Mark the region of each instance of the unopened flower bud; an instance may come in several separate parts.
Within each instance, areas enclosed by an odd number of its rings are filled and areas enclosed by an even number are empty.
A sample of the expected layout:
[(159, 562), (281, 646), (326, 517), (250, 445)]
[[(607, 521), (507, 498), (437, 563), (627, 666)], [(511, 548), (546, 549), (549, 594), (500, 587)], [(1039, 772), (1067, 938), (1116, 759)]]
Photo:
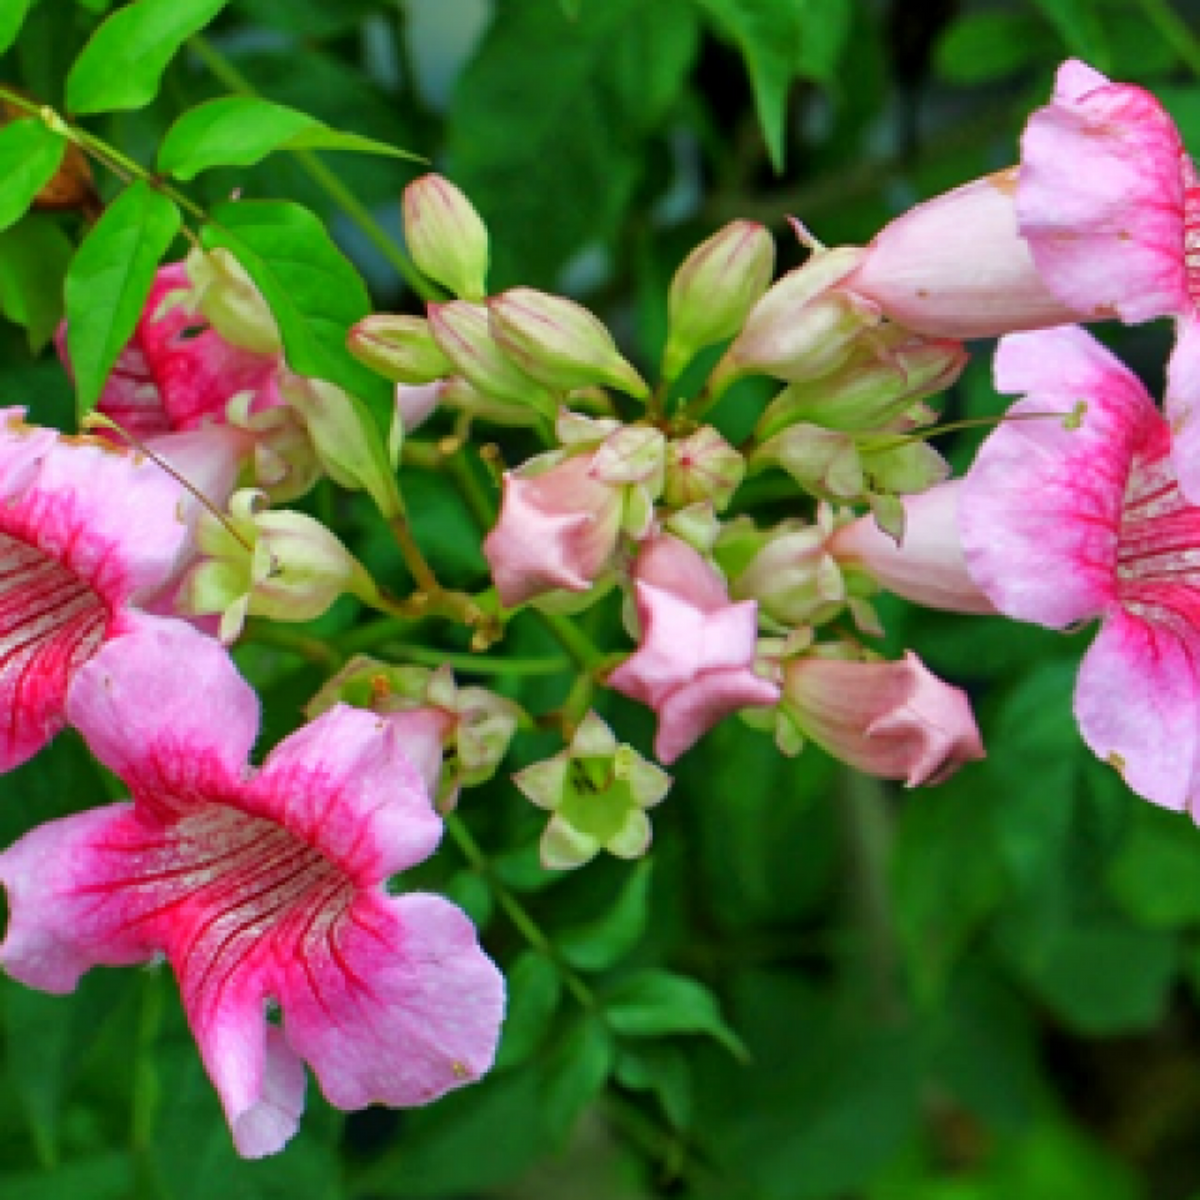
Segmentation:
[(430, 326), (437, 343), (459, 373), (479, 392), (509, 404), (528, 406), (549, 418), (557, 408), (554, 396), (524, 370), (503, 350), (494, 337), (487, 310), (480, 305), (459, 301), (432, 305), (428, 307)]
[(798, 519), (785, 521), (771, 530), (756, 530), (747, 517), (727, 526), (716, 548), (716, 560), (731, 574), (730, 595), (737, 600), (757, 600), (760, 621), (783, 631), (798, 625), (820, 625), (834, 618), (844, 609), (847, 599), (846, 583), (828, 545), (835, 521), (831, 508), (822, 505), (816, 525)]
[(421, 271), (462, 299), (477, 302), (482, 301), (486, 293), (486, 280), (489, 258), (488, 234), (483, 222), (463, 192), (448, 180), (438, 174), (428, 174), (412, 182), (404, 191), (402, 202), (405, 238), (413, 260)]
[(719, 395), (732, 383), (746, 374), (766, 374), (790, 381), (812, 379), (831, 372), (845, 360), (861, 331), (879, 323), (879, 309), (838, 285), (856, 268), (864, 252), (856, 247), (817, 251), (805, 264), (777, 281), (751, 310), (740, 333), (715, 368), (709, 385), (712, 392)]
[(332, 533), (313, 518), (298, 512), (264, 511), (265, 497), (261, 492), (246, 490), (234, 494), (224, 521), (205, 511), (197, 523), (196, 540), (203, 559), (186, 576), (176, 601), (179, 610), (193, 616), (221, 614), (220, 638), (227, 643), (236, 639), (248, 614), (288, 621), (307, 621), (322, 615), (338, 597), (348, 591), (370, 599), (377, 591), (363, 568)]
[(390, 518), (402, 514), (403, 507), (393, 470), (370, 417), (360, 403), (336, 385), (287, 373), (281, 381), (281, 393), (286, 402), (302, 419), (323, 467), (336, 484), (351, 489), (364, 489), (369, 493), (383, 516)]
[(946, 339), (930, 339), (912, 334), (898, 326), (884, 326), (869, 338), (860, 339), (846, 363), (821, 379), (793, 383), (774, 399), (762, 416), (754, 434), (764, 441), (797, 421), (845, 431), (884, 430), (922, 398), (943, 391), (955, 381), (969, 358), (961, 343)]
[(586, 863), (602, 849), (627, 860), (642, 856), (649, 846), (652, 828), (644, 810), (661, 802), (671, 785), (671, 776), (643, 758), (630, 746), (618, 744), (609, 727), (593, 712), (589, 712), (577, 729), (569, 746), (553, 758), (529, 766), (512, 777), (515, 784), (534, 804), (553, 813), (540, 844), (542, 864), (549, 869), (569, 869)]
[(438, 345), (426, 319), (405, 315), (377, 314), (363, 319), (351, 328), (347, 337), (347, 346), (351, 353), (372, 370), (393, 382), (408, 384), (424, 384), (443, 378), (453, 372), (453, 366)]
[(771, 235), (762, 225), (744, 220), (735, 220), (690, 252), (672, 280), (668, 298), (669, 333), (663, 356), (662, 375), (667, 379), (675, 379), (700, 349), (735, 335), (768, 286), (774, 269), (775, 248)]
[(588, 310), (566, 298), (522, 287), (512, 289), (488, 300), (493, 334), (505, 351), (515, 359), (526, 373), (554, 390), (565, 391), (597, 384), (611, 386), (641, 399), (650, 394), (647, 384), (618, 350), (606, 326)]
[(258, 354), (278, 354), (282, 347), (277, 325), (264, 299), (246, 271), (228, 250), (218, 248), (211, 251), (193, 250), (186, 259), (186, 269), (195, 292), (188, 305), (202, 314), (225, 341)]
[(669, 505), (679, 508), (708, 500), (718, 512), (727, 506), (745, 476), (746, 466), (745, 458), (712, 427), (705, 425), (685, 439), (673, 441), (668, 445), (664, 488), (664, 498)]

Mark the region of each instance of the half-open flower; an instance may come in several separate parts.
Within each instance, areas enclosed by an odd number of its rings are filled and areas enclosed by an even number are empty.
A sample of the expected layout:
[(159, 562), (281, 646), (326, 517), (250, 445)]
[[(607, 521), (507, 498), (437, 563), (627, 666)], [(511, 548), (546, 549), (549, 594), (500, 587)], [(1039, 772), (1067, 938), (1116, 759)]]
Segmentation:
[(1135, 792), (1177, 810), (1200, 800), (1200, 568), (1200, 510), (1182, 496), (1172, 461), (1170, 429), (1135, 376), (1081, 329), (1064, 328), (1003, 338), (995, 358), (996, 386), (1002, 392), (1027, 394), (983, 445), (962, 487), (959, 522), (968, 570), (1001, 613), (1056, 629), (1099, 617), (1102, 629), (1082, 661), (1075, 693), (1075, 712), (1083, 737), (1097, 755), (1117, 767)]
[(64, 724), (66, 694), (75, 673), (103, 643), (127, 633), (137, 619), (130, 607), (164, 583), (174, 568), (187, 534), (180, 486), (155, 463), (91, 439), (70, 439), (23, 424), (21, 410), (0, 410), (0, 684), (0, 705), (7, 715), (0, 733), (0, 771), (15, 767), (38, 751)]
[[(872, 776), (904, 780), (908, 787), (941, 782), (966, 762), (984, 757), (982, 743), (965, 694), (931, 674), (912, 651), (900, 662), (866, 661), (809, 653), (786, 662), (780, 716), (791, 721), (801, 737), (809, 737), (837, 758)], [(792, 734), (780, 744), (798, 745)]]
[(773, 705), (779, 697), (779, 687), (754, 672), (757, 632), (757, 604), (752, 600), (733, 602), (719, 573), (691, 546), (670, 534), (660, 534), (644, 541), (633, 568), (634, 595), (640, 627), (640, 648), (607, 677), (609, 686), (651, 707), (659, 715), (654, 754), (669, 765), (724, 716), (744, 707)]
[[(503, 1006), (503, 982), (462, 912), (436, 895), (389, 895), (386, 880), (430, 855), (442, 829), (398, 731), (375, 715), (340, 705), (282, 741), (256, 772), (245, 764), (257, 731), (257, 700), (218, 645), (181, 623), (148, 621), (147, 629), (106, 647), (78, 673), (69, 712), (97, 757), (127, 783), (133, 799), (40, 825), (0, 856), (0, 879), (7, 888), (11, 920), (0, 953), (5, 971), (29, 986), (68, 993), (92, 965), (132, 965), (165, 955), (178, 979), (189, 1023), (227, 1116), (239, 1152), (251, 1158), (276, 1152), (295, 1131), (303, 1106), (307, 1060), (328, 1100), (339, 1108), (422, 1104), (482, 1074), (492, 1062)], [(282, 1024), (268, 1019), (269, 1004), (282, 1011)]]

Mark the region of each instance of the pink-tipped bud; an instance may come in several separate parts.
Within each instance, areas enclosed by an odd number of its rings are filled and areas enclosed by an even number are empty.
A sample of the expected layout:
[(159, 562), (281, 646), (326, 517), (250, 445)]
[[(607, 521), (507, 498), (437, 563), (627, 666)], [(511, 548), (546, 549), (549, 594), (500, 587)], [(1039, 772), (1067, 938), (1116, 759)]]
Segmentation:
[(664, 495), (666, 503), (678, 509), (707, 500), (718, 513), (727, 506), (744, 478), (746, 467), (746, 459), (711, 426), (703, 426), (687, 438), (670, 442), (667, 449)]
[(861, 332), (879, 323), (878, 311), (839, 285), (861, 262), (864, 250), (847, 247), (814, 253), (807, 263), (778, 280), (751, 310), (740, 333), (715, 368), (709, 386), (716, 395), (746, 374), (764, 374), (790, 381), (812, 379), (831, 372), (844, 361)]
[(942, 392), (956, 380), (969, 358), (961, 343), (947, 339), (928, 339), (897, 326), (884, 326), (869, 338), (861, 339), (844, 365), (818, 380), (793, 383), (774, 399), (761, 416), (754, 436), (764, 441), (792, 424), (802, 422), (842, 431), (877, 431), (886, 429), (922, 398)]
[(606, 326), (588, 310), (566, 298), (522, 287), (504, 292), (488, 301), (492, 332), (497, 341), (525, 372), (556, 392), (596, 385), (607, 385), (642, 399), (650, 393), (647, 384), (618, 350)]
[(480, 216), (460, 189), (439, 174), (428, 174), (412, 182), (404, 191), (402, 203), (405, 237), (412, 258), (421, 271), (462, 299), (480, 303), (485, 296), (489, 254), (488, 233)]
[(982, 742), (965, 694), (930, 673), (915, 654), (908, 652), (902, 662), (858, 661), (812, 655), (792, 659), (785, 664), (780, 718), (790, 720), (801, 735), (811, 738), (838, 759), (872, 776), (903, 780), (910, 787), (942, 782), (966, 763), (984, 757)]
[(282, 346), (278, 328), (268, 306), (247, 272), (229, 251), (220, 248), (210, 251), (192, 250), (186, 261), (186, 271), (194, 289), (192, 297), (185, 301), (189, 308), (200, 312), (226, 342), (258, 354), (271, 355), (280, 353)]
[(700, 349), (734, 336), (769, 285), (774, 268), (775, 248), (769, 230), (754, 222), (736, 219), (694, 249), (675, 273), (668, 296), (669, 331), (661, 370), (665, 379), (675, 379)]
[(347, 347), (353, 355), (371, 369), (392, 382), (412, 385), (427, 384), (453, 373), (453, 366), (436, 342), (427, 320), (419, 317), (404, 315), (376, 314), (363, 319), (351, 328), (347, 337)]
[(546, 416), (552, 416), (557, 408), (554, 397), (508, 355), (494, 337), (486, 307), (461, 301), (453, 301), (443, 304), (431, 304), (428, 308), (430, 327), (438, 345), (460, 374), (479, 392), (508, 404), (529, 406)]

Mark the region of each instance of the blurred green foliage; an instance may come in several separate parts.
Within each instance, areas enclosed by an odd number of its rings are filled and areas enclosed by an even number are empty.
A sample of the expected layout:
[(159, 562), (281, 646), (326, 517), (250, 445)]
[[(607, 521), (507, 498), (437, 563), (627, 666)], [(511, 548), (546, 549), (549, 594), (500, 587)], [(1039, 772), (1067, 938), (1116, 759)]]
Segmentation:
[[(1140, 803), (1082, 749), (1070, 715), (1073, 672), (1088, 637), (889, 607), (889, 647), (909, 646), (974, 697), (991, 756), (939, 789), (906, 794), (850, 775), (811, 750), (792, 762), (736, 723), (720, 726), (681, 762), (674, 791), (657, 813), (653, 867), (601, 862), (562, 878), (536, 866), (539, 818), (505, 778), (464, 796), (460, 818), (472, 841), (449, 842), (410, 882), (445, 890), (472, 913), (510, 981), (510, 1016), (497, 1069), (481, 1083), (421, 1111), (340, 1116), (312, 1093), (301, 1133), (284, 1154), (261, 1164), (237, 1160), (165, 972), (93, 972), (73, 996), (53, 999), (0, 983), (5, 1088), (0, 1089), (0, 1198), (14, 1200), (492, 1197), (641, 1200), (657, 1196), (760, 1200), (1195, 1200), (1200, 1193), (1200, 837), (1187, 820)], [(796, 214), (826, 243), (865, 242), (891, 216), (924, 196), (1012, 162), (1025, 115), (1048, 94), (1056, 64), (1068, 54), (1160, 93), (1193, 147), (1200, 146), (1198, 6), (1184, 0), (470, 0), (246, 0), (186, 5), (151, 104), (103, 58), (69, 70), (111, 4), (104, 0), (0, 0), (0, 78), (51, 105), (122, 91), (121, 107), (85, 124), (147, 166), (178, 116), (245, 85), (326, 125), (418, 153), (466, 189), (492, 229), (495, 289), (520, 282), (574, 293), (612, 322), (634, 361), (653, 362), (664, 339), (665, 284), (686, 250), (731, 217), (762, 219), (786, 240), (785, 215)], [(399, 236), (398, 192), (421, 167), (397, 158), (289, 151), (243, 166), (203, 170), (185, 192), (206, 209), (238, 193), (310, 207), (368, 282), (377, 310), (419, 311), (379, 240)], [(38, 420), (69, 422), (68, 390), (45, 345), (60, 315), (68, 249), (84, 233), (80, 213), (30, 214), (0, 236), (0, 381), (5, 404), (29, 404)], [(71, 735), (0, 782), (0, 833), (5, 844), (37, 822), (113, 798), (113, 786)], [(484, 586), (472, 514), (452, 482), (415, 472), (404, 484), (418, 535), (454, 584)], [(321, 676), (279, 646), (249, 644), (238, 656), (265, 698), (268, 743), (290, 728)], [(342, 515), (371, 569), (400, 587), (403, 567), (366, 514), (350, 505)], [(949, 418), (998, 414), (983, 345), (948, 406)], [(1154, 386), (1159, 384), (1168, 335), (1155, 327), (1113, 339)], [(563, 679), (535, 674), (489, 681), (537, 709), (562, 699)], [(505, 648), (513, 656), (552, 658), (560, 652), (535, 623), (517, 620)], [(624, 737), (646, 744), (647, 714), (612, 696), (605, 711)], [(744, 433), (760, 401), (750, 387), (730, 393), (717, 420)], [(532, 734), (517, 744), (514, 767), (555, 749)], [(961, 468), (981, 435), (976, 430), (946, 446)], [(344, 630), (355, 615), (339, 607), (313, 633)], [(465, 646), (432, 625), (420, 634), (449, 653)], [(613, 604), (588, 616), (597, 631), (617, 628)], [(336, 301), (361, 309), (352, 277)], [(100, 170), (96, 186), (110, 199), (119, 181)], [(513, 462), (530, 450), (517, 436), (504, 450)], [(186, 39), (219, 9), (200, 41)]]

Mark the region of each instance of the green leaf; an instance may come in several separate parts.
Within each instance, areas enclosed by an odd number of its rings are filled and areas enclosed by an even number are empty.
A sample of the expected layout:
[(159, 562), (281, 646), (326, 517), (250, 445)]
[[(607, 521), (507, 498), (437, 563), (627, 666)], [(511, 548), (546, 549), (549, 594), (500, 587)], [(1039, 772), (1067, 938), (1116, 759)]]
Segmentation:
[(319, 120), (295, 109), (258, 98), (237, 96), (214, 99), (183, 113), (169, 129), (158, 151), (158, 170), (188, 181), (211, 166), (252, 166), (277, 150), (312, 149), (342, 150), (410, 159), (419, 157), (373, 139), (332, 129)]
[(686, 1129), (690, 1121), (693, 1104), (691, 1073), (686, 1055), (678, 1045), (662, 1042), (633, 1043), (621, 1048), (614, 1072), (615, 1077), (622, 1086), (634, 1090), (651, 1092), (657, 1097), (665, 1115), (675, 1129)]
[(746, 1059), (747, 1051), (743, 1042), (725, 1023), (713, 994), (696, 980), (658, 969), (646, 969), (623, 981), (607, 994), (605, 1011), (610, 1025), (618, 1033), (632, 1037), (653, 1037), (678, 1034), (706, 1034), (717, 1040), (737, 1058)]
[(1191, 821), (1185, 816), (1151, 805), (1139, 804), (1134, 814), (1132, 831), (1111, 864), (1108, 881), (1111, 893), (1124, 910), (1139, 923), (1155, 927), (1174, 927), (1200, 920), (1200, 840)]
[(358, 273), (331, 240), (319, 218), (295, 203), (271, 201), (236, 201), (215, 206), (200, 236), (205, 249), (224, 247), (232, 253), (260, 290), (279, 326), (289, 367), (299, 374), (331, 382), (370, 402), (384, 438), (390, 426), (393, 403), (390, 386), (356, 361), (345, 348), (347, 329), (370, 311), (370, 298)]
[(714, 17), (719, 27), (737, 44), (745, 60), (754, 95), (757, 113), (772, 164), (778, 172), (783, 169), (786, 102), (791, 85), (800, 77), (828, 83), (833, 80), (849, 34), (853, 8), (849, 0), (793, 0), (788, 4), (773, 0), (699, 0), (704, 8)]
[(573, 1128), (577, 1119), (603, 1088), (613, 1065), (614, 1051), (613, 1040), (604, 1023), (595, 1016), (584, 1014), (571, 1027), (556, 1047), (547, 1068), (542, 1115), (548, 1129), (559, 1142), (564, 1141)]
[(527, 1060), (538, 1047), (548, 1031), (561, 995), (561, 978), (555, 964), (536, 951), (528, 950), (521, 955), (507, 972), (508, 1002), (501, 1042), (496, 1061), (496, 1068), (512, 1067)]
[(125, 1150), (98, 1153), (67, 1163), (50, 1173), (43, 1169), (0, 1174), (0, 1194), (7, 1200), (60, 1200), (67, 1195), (77, 1200), (121, 1200), (133, 1194), (135, 1174), (133, 1156)]
[(13, 227), (0, 232), (0, 314), (26, 329), (31, 351), (37, 353), (46, 345), (62, 317), (64, 309), (63, 286), (69, 262), (74, 252), (73, 244), (54, 219), (46, 214), (32, 213)]
[(23, 216), (41, 189), (55, 175), (66, 149), (66, 140), (36, 118), (22, 118), (0, 127), (0, 229), (8, 228)]
[(153, 283), (156, 268), (182, 225), (177, 205), (140, 179), (127, 188), (109, 207), (81, 245), (68, 270), (65, 285), (68, 347), (76, 381), (81, 416), (90, 412), (98, 402), (107, 376), (120, 352), (131, 337)]
[(555, 945), (566, 962), (582, 971), (600, 971), (609, 968), (630, 952), (644, 934), (649, 911), (648, 903), (652, 864), (650, 860), (644, 860), (634, 868), (612, 907), (597, 920), (555, 933)]
[(950, 83), (967, 85), (995, 81), (1017, 73), (1032, 64), (1044, 62), (1055, 47), (1054, 35), (1031, 12), (997, 10), (965, 14), (947, 27), (935, 48), (935, 67), (940, 77)]
[[(562, 265), (588, 243), (612, 243), (630, 203), (640, 174), (647, 168), (642, 143), (660, 129), (681, 91), (699, 40), (693, 0), (589, 0), (571, 21), (552, 3), (499, 4), (483, 41), (458, 82), (450, 115), (448, 148), (449, 172), (475, 203), (493, 235), (494, 259), (488, 281), (498, 290), (516, 281), (551, 287)], [(537, 62), (536, 72), (513, 65)]]
[(66, 84), (67, 107), (74, 113), (96, 113), (141, 108), (155, 98), (163, 72), (186, 39), (209, 24), (229, 0), (138, 0), (114, 12), (97, 28), (70, 69)]
[(15, 41), (27, 14), (35, 0), (5, 0), (0, 6), (0, 53), (5, 52)]

